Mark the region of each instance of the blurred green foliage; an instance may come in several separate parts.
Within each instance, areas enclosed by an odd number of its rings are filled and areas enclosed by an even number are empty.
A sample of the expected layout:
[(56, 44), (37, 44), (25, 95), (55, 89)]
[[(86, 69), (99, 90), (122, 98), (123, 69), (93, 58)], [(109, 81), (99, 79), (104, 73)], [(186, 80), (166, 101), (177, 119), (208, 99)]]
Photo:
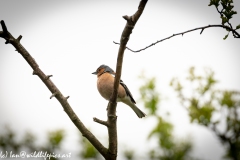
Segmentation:
[[(181, 103), (188, 111), (190, 117), (190, 121), (207, 127), (212, 130), (225, 146), (227, 152), (225, 157), (230, 158), (234, 160), (240, 160), (240, 92), (235, 91), (223, 90), (217, 90), (216, 87), (217, 81), (214, 76), (214, 72), (210, 69), (205, 69), (205, 72), (203, 76), (195, 74), (195, 68), (191, 67), (185, 81), (180, 82), (180, 80), (176, 78), (173, 79), (170, 84), (175, 90)], [(183, 87), (183, 83), (184, 84), (189, 87)], [(187, 91), (191, 91), (191, 94), (187, 93)], [(190, 86), (193, 87), (189, 90)], [(222, 129), (224, 126), (224, 130)]]
[(134, 150), (128, 149), (126, 150), (125, 150), (123, 154), (126, 159), (127, 160), (134, 160), (135, 159), (134, 154)]
[(157, 106), (160, 100), (159, 96), (161, 95), (156, 91), (156, 82), (155, 78), (147, 79), (143, 76), (145, 75), (141, 75), (140, 78), (145, 80), (144, 82), (145, 84), (140, 87), (140, 90), (141, 98), (144, 103), (145, 109), (146, 107), (149, 113), (147, 114), (150, 115), (156, 115), (157, 107), (159, 106)]
[[(9, 154), (11, 152), (15, 154), (18, 154), (22, 151), (29, 152), (29, 153), (41, 151), (45, 153), (46, 151), (48, 154), (53, 153), (57, 153), (59, 148), (60, 149), (61, 149), (61, 145), (64, 138), (64, 132), (63, 130), (59, 130), (53, 131), (48, 133), (47, 138), (47, 143), (42, 145), (37, 145), (36, 142), (37, 139), (36, 138), (32, 133), (28, 132), (26, 132), (22, 138), (17, 137), (17, 133), (7, 126), (6, 126), (3, 132), (1, 133), (0, 138), (0, 151), (6, 152), (6, 150)], [(59, 158), (51, 157), (50, 160), (56, 160)]]
[[(15, 154), (19, 154), (22, 150), (29, 154), (35, 152), (42, 151), (43, 153), (47, 152), (49, 154), (53, 153), (55, 154), (68, 153), (63, 151), (62, 144), (65, 137), (65, 131), (61, 129), (56, 130), (48, 132), (47, 135), (46, 143), (36, 145), (37, 138), (31, 132), (27, 132), (22, 136), (24, 137), (19, 137), (17, 136), (17, 132), (13, 131), (9, 126), (6, 126), (0, 134), (0, 153), (2, 150), (4, 154), (6, 151), (9, 153), (11, 152)], [(79, 134), (79, 140), (80, 138), (79, 145), (82, 147), (79, 147), (79, 158), (82, 159), (96, 159), (96, 160), (100, 159), (100, 155), (97, 151), (88, 140), (87, 140)], [(62, 158), (59, 158), (51, 157), (50, 160), (55, 160), (59, 159), (60, 160)], [(72, 155), (68, 155), (70, 159)]]
[(33, 136), (30, 137), (26, 139), (23, 139), (23, 142), (17, 142), (16, 139), (16, 133), (12, 131), (9, 127), (5, 127), (4, 129), (4, 133), (1, 135), (0, 136), (0, 142), (1, 150), (4, 151), (8, 151), (19, 152), (20, 150), (21, 144), (23, 143), (30, 144), (34, 138)]
[[(148, 118), (153, 118), (157, 121), (155, 126), (149, 134), (148, 139), (154, 138), (157, 139), (158, 147), (151, 150), (150, 149), (149, 155), (150, 159), (155, 160), (159, 159), (160, 160), (189, 160), (194, 158), (190, 157), (190, 152), (192, 148), (192, 145), (190, 141), (183, 141), (178, 140), (174, 137), (173, 132), (174, 127), (171, 123), (167, 121), (167, 119), (160, 115), (158, 111), (162, 108), (160, 108), (161, 95), (157, 92), (156, 85), (156, 79), (154, 78), (146, 78), (143, 73), (140, 77), (140, 78), (143, 82), (143, 84), (140, 88), (141, 100), (143, 101), (144, 105), (148, 112), (147, 117)], [(169, 115), (169, 112), (164, 115)]]
[[(226, 153), (225, 157), (235, 160), (240, 160), (240, 103), (240, 93), (236, 91), (222, 90), (216, 89), (217, 81), (214, 76), (214, 72), (210, 69), (205, 69), (203, 75), (197, 74), (194, 67), (191, 67), (185, 80), (180, 81), (178, 78), (173, 78), (170, 84), (174, 89), (182, 106), (187, 109), (191, 123), (196, 123), (211, 129), (225, 146), (226, 148)], [(188, 160), (195, 159), (190, 156), (192, 145), (190, 139), (187, 141), (177, 139), (173, 133), (174, 127), (168, 120), (169, 113), (164, 113), (162, 112), (160, 103), (162, 99), (161, 94), (157, 91), (156, 80), (155, 78), (146, 78), (143, 74), (139, 77), (143, 82), (143, 84), (140, 88), (141, 99), (148, 113), (147, 118), (155, 119), (156, 123), (155, 125), (149, 133), (148, 138), (155, 140), (157, 147), (148, 151), (148, 158), (154, 160)], [(22, 149), (30, 152), (39, 151), (46, 151), (49, 153), (55, 153), (62, 152), (62, 143), (66, 133), (62, 130), (51, 131), (47, 133), (47, 139), (45, 144), (41, 145), (36, 144), (36, 138), (33, 133), (28, 132), (20, 139), (16, 137), (17, 133), (12, 130), (8, 127), (5, 128), (0, 135), (0, 151), (12, 151), (18, 154)], [(80, 139), (79, 144), (79, 159), (98, 159), (102, 158), (95, 148), (83, 137), (79, 134)], [(134, 150), (129, 149), (124, 151), (123, 156), (128, 160), (135, 160)], [(51, 160), (58, 159), (52, 157)]]
[(79, 143), (80, 141), (79, 145), (83, 148), (80, 151), (79, 157), (86, 159), (98, 159), (100, 158), (100, 154), (99, 153), (94, 147), (86, 138), (82, 137), (82, 135), (79, 136), (81, 137)]

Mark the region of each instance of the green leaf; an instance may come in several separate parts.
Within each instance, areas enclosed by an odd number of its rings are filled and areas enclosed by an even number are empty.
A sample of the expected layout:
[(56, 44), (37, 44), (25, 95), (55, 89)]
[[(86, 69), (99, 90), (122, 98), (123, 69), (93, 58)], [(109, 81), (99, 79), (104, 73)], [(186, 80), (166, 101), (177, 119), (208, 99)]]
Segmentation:
[(221, 17), (222, 21), (222, 25), (224, 25), (227, 21), (228, 23), (228, 19), (226, 17), (222, 16)]
[(228, 36), (228, 34), (224, 36), (226, 37), (223, 38), (223, 40), (226, 40)]
[(234, 6), (230, 4), (230, 5), (227, 6), (228, 11), (229, 10), (231, 10), (235, 7)]
[(239, 29), (240, 29), (240, 23), (237, 27), (236, 25), (236, 30)]
[(210, 0), (210, 2), (208, 6), (214, 5), (213, 4), (213, 0)]
[(219, 6), (219, 1), (221, 0), (213, 0), (214, 5), (217, 7)]
[(224, 10), (225, 8), (226, 10), (227, 5), (226, 7), (226, 2), (224, 1), (222, 1), (221, 4)]

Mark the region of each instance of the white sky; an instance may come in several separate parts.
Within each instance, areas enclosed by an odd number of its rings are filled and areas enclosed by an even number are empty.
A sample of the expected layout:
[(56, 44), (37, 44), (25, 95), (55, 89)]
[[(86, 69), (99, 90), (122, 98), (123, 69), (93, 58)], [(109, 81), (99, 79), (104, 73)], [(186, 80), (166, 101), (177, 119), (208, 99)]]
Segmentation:
[[(121, 16), (126, 15), (132, 15), (136, 11), (139, 1), (135, 0), (127, 1), (110, 1), (104, 0), (100, 2), (95, 0), (89, 1), (55, 1), (32, 1), (28, 0), (18, 1), (10, 0), (6, 1), (0, 0), (0, 19), (4, 20), (9, 30), (14, 37), (23, 36), (21, 43), (35, 59), (45, 74), (53, 74), (52, 80), (65, 96), (70, 95), (69, 101), (72, 107), (79, 117), (92, 132), (103, 141), (107, 136), (107, 131), (105, 127), (92, 121), (93, 116), (102, 119), (106, 119), (106, 110), (107, 102), (99, 94), (96, 87), (96, 77), (91, 74), (100, 64), (106, 64), (115, 70), (118, 48), (112, 41), (119, 41), (121, 34), (126, 22)], [(220, 143), (215, 137), (213, 133), (203, 127), (199, 127), (188, 122), (188, 116), (184, 110), (177, 102), (169, 85), (171, 78), (185, 76), (189, 67), (194, 65), (199, 71), (206, 67), (210, 67), (216, 74), (216, 78), (220, 81), (218, 88), (240, 90), (239, 62), (240, 58), (239, 50), (240, 50), (239, 40), (233, 38), (231, 34), (227, 40), (221, 40), (227, 32), (220, 28), (204, 29), (202, 36), (197, 31), (165, 41), (140, 53), (125, 52), (121, 79), (127, 84), (138, 103), (139, 108), (145, 109), (139, 101), (140, 95), (138, 90), (142, 82), (137, 78), (143, 70), (148, 77), (156, 77), (159, 91), (166, 99), (161, 105), (171, 113), (170, 120), (175, 124), (175, 135), (180, 138), (192, 137), (194, 144), (194, 156), (205, 160), (218, 159), (224, 154)], [(0, 129), (6, 124), (10, 124), (12, 128), (22, 134), (28, 129), (43, 139), (45, 132), (60, 128), (67, 130), (67, 137), (65, 146), (66, 150), (73, 152), (77, 150), (73, 145), (77, 144), (77, 132), (74, 126), (59, 104), (56, 99), (49, 100), (51, 94), (38, 77), (32, 75), (32, 70), (26, 62), (15, 50), (12, 45), (5, 45), (4, 40), (0, 38), (0, 71), (1, 75), (0, 88)], [(219, 24), (221, 21), (213, 6), (208, 8), (209, 0), (171, 0), (165, 1), (150, 0), (135, 27), (127, 45), (133, 49), (140, 49), (158, 40), (179, 32), (210, 24)], [(156, 123), (150, 118), (138, 119), (134, 112), (125, 105), (120, 103), (117, 108), (118, 124), (119, 150), (131, 148), (136, 150), (136, 155), (141, 156), (149, 149), (156, 146), (155, 140), (147, 141), (146, 137)], [(232, 22), (233, 26), (239, 24), (240, 14), (234, 16)], [(235, 1), (235, 10), (240, 11), (240, 1)]]

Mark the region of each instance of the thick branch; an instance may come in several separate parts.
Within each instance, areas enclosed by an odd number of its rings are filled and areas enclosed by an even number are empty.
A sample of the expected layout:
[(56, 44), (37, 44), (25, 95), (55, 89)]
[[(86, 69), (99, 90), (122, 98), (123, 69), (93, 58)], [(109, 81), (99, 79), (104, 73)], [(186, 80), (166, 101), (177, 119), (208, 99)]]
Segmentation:
[[(219, 27), (224, 28), (232, 32), (233, 32), (234, 36), (235, 34), (234, 38), (240, 38), (240, 34), (235, 30), (229, 27), (230, 26), (222, 25), (210, 25), (206, 26), (200, 27), (193, 29), (189, 30), (175, 34), (174, 34), (170, 36), (157, 41), (158, 42), (153, 43), (149, 45), (144, 48), (137, 50), (133, 50), (128, 47), (125, 47), (132, 52), (136, 52), (134, 53), (142, 51), (157, 44), (158, 43), (166, 40), (176, 36), (181, 35), (183, 36), (185, 33), (193, 32), (191, 31), (201, 30), (200, 34), (202, 33), (204, 29), (214, 27)], [(113, 43), (117, 44), (121, 44), (120, 43), (114, 42), (113, 40)]]
[(116, 102), (118, 93), (118, 89), (121, 75), (122, 65), (124, 53), (125, 48), (134, 27), (137, 21), (141, 15), (144, 9), (147, 2), (147, 0), (142, 0), (139, 5), (137, 10), (135, 14), (129, 17), (130, 16), (123, 16), (123, 17), (127, 22), (121, 36), (120, 42), (120, 46), (118, 51), (118, 55), (116, 68), (116, 72), (114, 84), (114, 87), (112, 95), (108, 104), (108, 119), (107, 121), (109, 125), (108, 129), (109, 139), (109, 154), (111, 155), (111, 159), (116, 159), (117, 155), (117, 131), (116, 120), (117, 122), (116, 109), (117, 104)]
[(64, 97), (62, 93), (60, 91), (50, 79), (51, 75), (49, 76), (45, 75), (41, 69), (40, 70), (39, 66), (34, 59), (28, 52), (21, 44), (20, 42), (21, 36), (17, 39), (14, 38), (8, 31), (3, 20), (2, 19), (1, 24), (3, 29), (4, 30), (0, 32), (0, 37), (4, 38), (5, 39), (7, 43), (11, 43), (16, 49), (23, 57), (28, 63), (32, 68), (34, 70), (34, 74), (38, 76), (51, 92), (52, 94), (51, 98), (52, 97), (54, 96), (60, 103), (64, 109), (64, 110), (72, 121), (82, 134), (83, 136), (87, 138), (98, 151), (107, 159), (108, 157), (107, 150), (98, 140), (84, 125), (72, 109), (70, 105), (67, 100), (70, 97)]

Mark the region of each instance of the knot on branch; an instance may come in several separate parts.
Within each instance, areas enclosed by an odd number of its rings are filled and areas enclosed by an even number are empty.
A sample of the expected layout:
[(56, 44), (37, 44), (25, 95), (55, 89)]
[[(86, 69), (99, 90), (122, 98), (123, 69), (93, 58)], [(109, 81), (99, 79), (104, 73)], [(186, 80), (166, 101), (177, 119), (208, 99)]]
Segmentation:
[(57, 91), (53, 93), (50, 97), (51, 100), (54, 96), (55, 98), (58, 93)]
[(128, 23), (131, 19), (131, 15), (130, 17), (126, 15), (125, 15), (122, 17), (126, 20), (127, 20)]
[(109, 114), (108, 117), (110, 119), (113, 121), (116, 121), (117, 120), (117, 116), (115, 115)]
[(71, 97), (69, 96), (65, 97), (66, 100)]
[(47, 75), (45, 78), (45, 80), (47, 80), (54, 75)]
[(135, 25), (135, 17), (134, 19), (135, 16), (134, 15), (130, 16), (125, 15), (125, 16), (122, 17), (127, 21), (127, 25), (126, 26), (131, 29), (133, 29)]
[(21, 35), (16, 39), (19, 43), (22, 38), (22, 35)]
[(73, 122), (78, 120), (78, 117), (75, 115), (74, 114), (71, 118), (71, 119)]
[(33, 75), (37, 75), (38, 71), (37, 73), (37, 70), (34, 70), (32, 74)]

